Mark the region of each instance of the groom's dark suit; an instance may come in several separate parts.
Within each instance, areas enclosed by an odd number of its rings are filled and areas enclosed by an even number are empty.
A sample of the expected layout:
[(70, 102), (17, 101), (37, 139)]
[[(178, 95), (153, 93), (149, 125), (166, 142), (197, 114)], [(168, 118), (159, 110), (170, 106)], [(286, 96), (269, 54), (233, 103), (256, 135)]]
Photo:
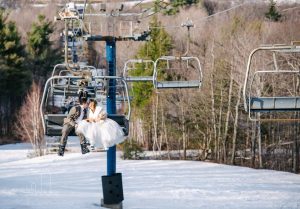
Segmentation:
[[(63, 129), (62, 130), (62, 134), (60, 142), (60, 149), (58, 153), (59, 155), (63, 155), (65, 147), (67, 143), (68, 136), (71, 131), (75, 129), (76, 123), (76, 121), (81, 115), (82, 108), (83, 110), (83, 118), (81, 119), (86, 119), (87, 115), (86, 113), (86, 109), (83, 109), (80, 105), (72, 107), (67, 117), (67, 118), (64, 119)], [(81, 149), (82, 147), (82, 152), (84, 155), (84, 147), (86, 150), (85, 139), (85, 138), (83, 134), (79, 133), (76, 132), (80, 139)]]

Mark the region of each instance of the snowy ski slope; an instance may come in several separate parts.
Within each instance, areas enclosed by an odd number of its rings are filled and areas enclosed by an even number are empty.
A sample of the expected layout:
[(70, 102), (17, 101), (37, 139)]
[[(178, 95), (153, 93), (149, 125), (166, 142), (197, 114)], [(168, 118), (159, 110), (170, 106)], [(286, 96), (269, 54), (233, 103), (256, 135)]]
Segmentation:
[[(156, 209), (225, 208), (239, 209), (246, 208), (252, 209), (263, 208), (293, 209), (300, 208), (300, 176), (290, 173), (265, 170), (256, 170), (248, 168), (230, 166), (204, 162), (180, 161), (131, 161), (118, 159), (117, 170), (123, 174), (124, 201), (122, 206), (126, 209)], [(27, 150), (30, 146), (26, 144), (0, 146), (0, 209), (89, 209), (100, 208), (100, 201), (102, 194), (101, 176), (106, 174), (106, 153), (91, 153), (84, 155), (77, 153), (66, 153), (64, 157), (59, 157), (54, 154), (32, 159), (26, 159)], [(76, 141), (75, 146), (79, 146)]]

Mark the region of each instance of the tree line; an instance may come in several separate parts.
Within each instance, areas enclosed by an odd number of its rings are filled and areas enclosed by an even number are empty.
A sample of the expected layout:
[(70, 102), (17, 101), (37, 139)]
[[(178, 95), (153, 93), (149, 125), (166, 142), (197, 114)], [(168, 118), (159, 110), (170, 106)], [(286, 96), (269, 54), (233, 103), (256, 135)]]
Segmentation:
[(30, 31), (27, 32), (27, 36), (23, 37), (26, 42), (22, 44), (22, 38), (19, 33), (16, 24), (12, 21), (8, 21), (9, 11), (2, 9), (0, 11), (0, 69), (0, 138), (4, 141), (7, 139), (17, 138), (15, 131), (15, 124), (17, 119), (21, 117), (18, 112), (32, 83), (36, 83), (40, 84), (44, 83), (54, 63), (61, 59), (59, 51), (52, 47), (52, 43), (50, 40), (50, 36), (53, 31), (53, 24), (42, 15), (37, 16), (38, 20), (32, 24)]
[[(299, 168), (299, 144), (298, 140), (299, 126), (298, 122), (283, 123), (279, 122), (271, 123), (251, 122), (244, 110), (242, 98), (242, 89), (248, 56), (250, 52), (261, 44), (288, 43), (300, 37), (300, 30), (293, 26), (300, 21), (294, 18), (293, 13), (280, 14), (272, 0), (269, 6), (258, 4), (249, 4), (236, 10), (202, 21), (201, 18), (214, 14), (223, 8), (216, 1), (190, 1), (186, 4), (176, 0), (176, 12), (167, 13), (154, 15), (150, 23), (151, 33), (151, 40), (142, 45), (136, 53), (136, 58), (156, 60), (159, 56), (172, 54), (181, 55), (185, 53), (187, 42), (186, 35), (175, 28), (161, 26), (168, 25), (181, 25), (183, 16), (192, 15), (198, 27), (194, 28), (190, 41), (189, 54), (200, 58), (204, 75), (203, 85), (200, 91), (188, 90), (170, 90), (157, 92), (153, 90), (152, 84), (144, 83), (135, 83), (132, 88), (133, 100), (133, 115), (130, 126), (130, 138), (125, 144), (126, 149), (149, 150), (168, 153), (157, 157), (172, 159), (172, 151), (178, 151), (180, 159), (189, 159), (188, 149), (199, 150), (198, 160), (209, 160), (221, 163), (243, 165), (260, 168), (269, 168), (297, 172)], [(36, 134), (23, 133), (15, 129), (16, 118), (29, 111), (25, 106), (19, 111), (21, 104), (28, 104), (33, 101), (40, 99), (40, 93), (25, 97), (27, 92), (38, 91), (42, 88), (35, 85), (30, 88), (33, 82), (43, 84), (54, 64), (59, 63), (61, 58), (59, 50), (54, 48), (50, 36), (54, 29), (52, 23), (42, 16), (33, 24), (23, 43), (14, 23), (7, 20), (7, 14), (3, 9), (1, 13), (0, 26), (0, 86), (0, 137), (14, 136), (19, 133), (18, 137), (33, 141), (40, 140)], [(149, 76), (153, 74), (153, 65), (137, 64), (137, 69), (131, 75)], [(171, 74), (166, 71), (160, 71), (158, 77), (162, 79), (174, 79), (180, 71)], [(295, 69), (299, 68), (296, 54), (290, 63)], [(257, 61), (257, 65), (268, 65), (262, 61)], [(93, 51), (93, 56), (99, 57), (100, 55)], [(297, 92), (297, 84), (294, 89), (287, 89)], [(298, 117), (297, 113), (293, 113), (294, 117)], [(39, 132), (41, 129), (31, 128)], [(32, 117), (34, 122), (39, 119)], [(28, 127), (37, 125), (33, 123)]]
[[(131, 139), (125, 147), (130, 150), (130, 143), (135, 150), (138, 145), (144, 149), (164, 153), (156, 157), (166, 159), (172, 159), (172, 150), (178, 150), (180, 159), (190, 159), (187, 153), (188, 149), (199, 150), (198, 160), (211, 160), (219, 163), (243, 165), (259, 168), (268, 168), (295, 172), (299, 172), (299, 122), (256, 122), (250, 121), (248, 115), (244, 110), (242, 93), (248, 56), (252, 50), (263, 44), (289, 43), (300, 38), (300, 30), (292, 26), (300, 20), (288, 13), (283, 15), (279, 13), (274, 1), (270, 1), (270, 5), (250, 4), (228, 13), (200, 22), (201, 27), (193, 29), (195, 34), (190, 41), (190, 54), (200, 58), (204, 72), (204, 78), (203, 85), (200, 91), (188, 90), (171, 90), (155, 92), (146, 84), (134, 84), (134, 115), (131, 125)], [(180, 24), (180, 18), (176, 23), (176, 15), (171, 19), (163, 15), (157, 15), (151, 23), (156, 29), (152, 31), (153, 35), (151, 41), (143, 45), (136, 54), (137, 58), (150, 59), (154, 60), (161, 55), (176, 54), (185, 54), (186, 40), (177, 29), (168, 28), (164, 26)], [(288, 85), (287, 78), (278, 78), (277, 86), (287, 87), (290, 92), (298, 92), (297, 78), (294, 85)], [(216, 2), (205, 1), (201, 9), (209, 14), (218, 11)], [(285, 63), (289, 62), (293, 69), (299, 69), (298, 54), (294, 54), (290, 57), (281, 58)], [(266, 63), (266, 55), (262, 55), (256, 62), (257, 67), (265, 67), (270, 64)], [(151, 66), (145, 71), (137, 69), (134, 75), (151, 75)], [(184, 8), (180, 10), (181, 15), (202, 10), (198, 9)], [(269, 86), (267, 90), (271, 95), (275, 93), (275, 86)], [(163, 72), (159, 76), (166, 78), (173, 77)], [(295, 113), (290, 113), (291, 119), (299, 116)], [(279, 62), (281, 68), (291, 67)], [(259, 90), (260, 85), (257, 85), (255, 91)], [(197, 22), (197, 14), (194, 17)], [(140, 68), (145, 69), (141, 64)]]

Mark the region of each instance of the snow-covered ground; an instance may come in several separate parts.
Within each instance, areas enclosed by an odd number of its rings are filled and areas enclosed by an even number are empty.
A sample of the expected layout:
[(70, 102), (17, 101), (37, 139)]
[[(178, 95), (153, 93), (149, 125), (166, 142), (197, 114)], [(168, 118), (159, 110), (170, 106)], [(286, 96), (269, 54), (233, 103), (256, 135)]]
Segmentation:
[[(274, 208), (283, 209), (300, 208), (300, 176), (290, 173), (265, 170), (256, 170), (248, 168), (222, 165), (204, 162), (186, 161), (132, 161), (118, 159), (117, 169), (123, 176), (124, 199), (123, 208), (130, 209), (165, 209), (206, 208), (232, 208), (236, 209), (247, 208)], [(101, 176), (106, 174), (106, 153), (102, 152), (85, 154), (76, 153), (66, 153), (64, 157), (59, 157), (55, 155), (51, 155), (30, 159), (25, 159), (29, 144), (17, 144), (0, 146), (0, 209), (77, 209), (100, 208), (100, 201), (102, 194)], [(73, 146), (79, 146), (76, 139)]]

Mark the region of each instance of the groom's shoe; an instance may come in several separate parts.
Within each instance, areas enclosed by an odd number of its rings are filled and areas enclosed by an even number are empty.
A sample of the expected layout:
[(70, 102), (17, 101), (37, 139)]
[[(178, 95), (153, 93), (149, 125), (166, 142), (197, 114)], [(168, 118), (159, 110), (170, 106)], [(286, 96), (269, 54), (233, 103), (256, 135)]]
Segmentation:
[(63, 156), (64, 155), (65, 147), (64, 145), (59, 145), (58, 154), (58, 156)]
[(86, 144), (81, 144), (81, 148), (82, 154), (85, 154), (90, 152), (90, 150), (88, 149)]
[(91, 145), (89, 141), (90, 140), (84, 139), (84, 143), (82, 143), (88, 146)]

